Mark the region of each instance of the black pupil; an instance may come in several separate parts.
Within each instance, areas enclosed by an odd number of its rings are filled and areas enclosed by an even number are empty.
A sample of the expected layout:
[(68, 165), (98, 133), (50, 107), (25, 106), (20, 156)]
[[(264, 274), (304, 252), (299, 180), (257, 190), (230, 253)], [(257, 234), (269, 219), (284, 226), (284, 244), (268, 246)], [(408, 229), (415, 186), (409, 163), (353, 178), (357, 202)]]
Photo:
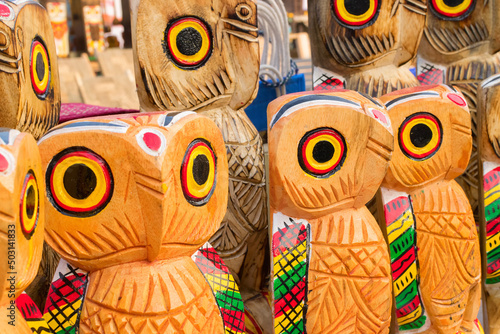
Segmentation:
[(42, 81), (45, 76), (45, 66), (43, 56), (41, 53), (38, 53), (36, 57), (36, 73), (39, 81)]
[[(349, 14), (354, 15), (361, 15), (365, 13), (369, 10), (370, 6), (370, 0), (347, 0), (344, 2), (345, 8)], [(456, 0), (451, 0), (454, 1)]]
[(445, 4), (446, 5), (450, 7), (455, 7), (463, 3), (463, 0), (443, 0)]
[(179, 33), (176, 38), (176, 42), (177, 48), (183, 55), (190, 56), (194, 55), (199, 52), (202, 46), (203, 40), (201, 34), (195, 29), (191, 27), (183, 28)]
[(31, 219), (33, 216), (35, 212), (35, 201), (36, 197), (35, 195), (35, 191), (34, 187), (30, 185), (28, 189), (27, 188), (26, 201), (26, 214), (29, 219)]
[(433, 135), (432, 131), (427, 125), (423, 124), (416, 124), (410, 131), (410, 139), (412, 143), (415, 147), (421, 148), (426, 146), (431, 140)]
[(81, 200), (85, 199), (90, 196), (96, 187), (97, 181), (96, 176), (90, 168), (83, 164), (74, 164), (67, 169), (64, 176), (63, 182), (66, 190), (70, 196), (76, 199)]
[(194, 159), (193, 166), (193, 176), (195, 181), (198, 185), (202, 185), (205, 184), (208, 178), (210, 169), (210, 164), (208, 158), (204, 155), (199, 155)]
[(334, 146), (329, 142), (327, 141), (320, 141), (314, 146), (313, 151), (313, 158), (319, 163), (324, 163), (331, 160), (335, 152)]

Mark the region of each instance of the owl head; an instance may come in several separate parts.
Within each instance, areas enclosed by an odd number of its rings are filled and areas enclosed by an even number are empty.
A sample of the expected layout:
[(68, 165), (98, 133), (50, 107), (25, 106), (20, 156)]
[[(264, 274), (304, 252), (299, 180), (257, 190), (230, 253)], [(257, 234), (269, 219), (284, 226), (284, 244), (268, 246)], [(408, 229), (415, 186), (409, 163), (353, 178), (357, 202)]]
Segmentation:
[(432, 0), (427, 11), (427, 20), (423, 38), (420, 46), (418, 52), (427, 60), (439, 63), (451, 63), (473, 55), (488, 52), (490, 44), (491, 34), (493, 27), (493, 1), (483, 0), (458, 0), (454, 1), (436, 0)]
[(481, 148), (481, 155), (484, 160), (497, 163), (500, 163), (500, 75), (495, 75), (483, 81), (478, 92), (478, 116), (480, 125), (479, 126), (480, 131), (479, 140)]
[(0, 124), (7, 127), (30, 132), (35, 138), (39, 137), (58, 122), (60, 106), (60, 90), (56, 52), (51, 24), (46, 10), (37, 2), (31, 0), (15, 2), (0, 0), (0, 90), (5, 92), (0, 105)]
[(67, 12), (66, 3), (64, 2), (47, 2), (46, 4), (46, 8), (48, 12), (50, 19), (52, 23), (62, 23), (67, 21)]
[(393, 136), (389, 118), (382, 104), (376, 100), (352, 91), (345, 90), (322, 94), (302, 93), (286, 95), (275, 100), (268, 106), (268, 127), (270, 171), (270, 193), (271, 205), (274, 209), (292, 217), (315, 218), (346, 208), (358, 208), (366, 204), (376, 192), (386, 172), (393, 147)]
[(395, 138), (394, 151), (383, 186), (400, 191), (408, 191), (417, 189), (433, 182), (445, 179), (452, 180), (463, 173), (468, 164), (472, 148), (471, 119), (468, 107), (464, 96), (455, 88), (444, 85), (424, 86), (401, 90), (382, 96), (381, 99), (385, 104), (390, 117)]
[(240, 109), (251, 103), (256, 94), (259, 66), (259, 51), (257, 35), (257, 14), (255, 2), (251, 0), (199, 0), (202, 2), (190, 2), (171, 0), (161, 1), (151, 0), (131, 1), (133, 39), (136, 67), (136, 78), (142, 111), (163, 110), (205, 110), (228, 105), (233, 109)]
[(46, 239), (50, 246), (71, 264), (90, 271), (128, 262), (161, 260), (179, 256), (189, 256), (210, 238), (218, 228), (226, 210), (228, 179), (228, 170), (224, 144), (221, 133), (213, 122), (192, 112), (169, 114), (142, 114), (122, 115), (117, 118), (93, 118), (65, 123), (57, 127), (42, 138), (39, 142), (46, 185), (47, 218)]
[(359, 1), (353, 0), (309, 0), (309, 22), (311, 39), (313, 64), (340, 74), (348, 74), (391, 64), (400, 65), (412, 59), (416, 54), (418, 46), (425, 23), (425, 14), (427, 6), (427, 0), (406, 1), (402, 0), (392, 0), (388, 1), (374, 0)]
[(35, 278), (42, 255), (44, 235), (44, 201), (39, 197), (43, 195), (44, 181), (40, 156), (36, 142), (30, 134), (4, 128), (0, 128), (0, 251), (3, 255), (0, 264), (0, 305), (4, 305), (14, 299), (11, 293), (11, 277), (15, 275), (14, 292), (15, 297), (19, 296)]

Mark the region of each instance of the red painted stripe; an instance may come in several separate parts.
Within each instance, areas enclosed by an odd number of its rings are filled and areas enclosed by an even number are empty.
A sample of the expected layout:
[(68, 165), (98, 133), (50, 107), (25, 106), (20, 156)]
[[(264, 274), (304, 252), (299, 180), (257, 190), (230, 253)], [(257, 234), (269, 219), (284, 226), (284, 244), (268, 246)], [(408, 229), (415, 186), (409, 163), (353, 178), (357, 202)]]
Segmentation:
[(417, 294), (412, 301), (400, 309), (396, 309), (396, 312), (397, 318), (400, 318), (405, 316), (416, 310), (420, 304), (420, 299), (418, 294)]
[[(484, 192), (488, 191), (499, 184), (500, 182), (500, 167), (498, 167), (484, 175), (483, 180)], [(496, 174), (496, 179), (495, 177)]]
[(492, 274), (499, 270), (500, 268), (500, 259), (498, 259), (493, 262), (488, 264), (487, 267), (487, 272), (488, 274)]
[(410, 249), (397, 260), (391, 264), (391, 267), (393, 271), (393, 278), (395, 279), (401, 276), (411, 265), (415, 260), (416, 259), (415, 248), (416, 247), (411, 247)]
[(410, 209), (410, 204), (408, 196), (401, 196), (392, 200), (384, 205), (384, 212), (387, 226), (388, 226), (398, 219), (404, 212)]
[(306, 227), (302, 223), (298, 229), (296, 225), (292, 225), (280, 229), (274, 233), (272, 242), (273, 252), (274, 257), (280, 256), (280, 254), (285, 252), (306, 240)]
[(500, 217), (486, 223), (487, 238), (488, 237), (497, 234), (499, 231), (500, 233)]
[[(56, 304), (59, 308), (64, 305), (70, 304), (81, 298), (82, 298), (83, 289), (86, 281), (87, 280), (87, 276), (83, 274), (77, 274), (80, 278), (79, 280), (73, 275), (66, 277), (65, 276), (65, 280), (70, 281), (79, 292), (80, 293), (75, 292), (72, 287), (68, 286), (66, 282), (60, 279), (52, 283), (49, 291), (47, 299), (47, 303), (45, 306), (44, 314), (51, 310), (56, 309)], [(60, 298), (60, 294), (66, 296), (64, 300)], [(50, 304), (51, 300), (58, 301), (54, 304)], [(57, 293), (53, 290), (56, 290), (60, 293)]]
[(244, 318), (244, 313), (241, 311), (228, 310), (223, 308), (221, 308), (221, 313), (223, 316), (224, 325), (237, 333), (244, 333), (245, 329)]
[(276, 301), (274, 305), (275, 313), (275, 318), (281, 316), (284, 312), (294, 308), (302, 301), (304, 300), (305, 296), (305, 286), (306, 284), (304, 276), (301, 281), (297, 285), (292, 288), (290, 292), (286, 294), (281, 298)]

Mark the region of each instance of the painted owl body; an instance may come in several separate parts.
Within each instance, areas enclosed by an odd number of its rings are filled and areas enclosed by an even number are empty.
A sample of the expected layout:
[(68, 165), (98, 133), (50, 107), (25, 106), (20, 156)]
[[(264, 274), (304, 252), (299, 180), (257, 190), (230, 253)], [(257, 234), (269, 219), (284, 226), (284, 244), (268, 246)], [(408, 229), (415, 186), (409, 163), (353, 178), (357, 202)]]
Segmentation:
[(382, 97), (391, 118), (394, 132), (398, 134), (392, 160), (382, 190), (393, 276), (397, 323), (400, 332), (423, 333), (458, 333), (462, 331), (480, 333), (480, 326), (476, 319), (480, 304), (481, 265), (479, 241), (471, 208), (464, 191), (453, 179), (462, 173), (469, 161), (472, 143), (469, 112), (464, 96), (454, 88), (442, 85), (403, 90)]
[(243, 286), (259, 290), (266, 275), (263, 269), (268, 241), (264, 157), (261, 138), (243, 110), (256, 96), (259, 70), (259, 52), (257, 34), (257, 10), (254, 1), (214, 0), (205, 0), (189, 3), (181, 3), (177, 1), (166, 1), (136, 0), (131, 5), (137, 80), (141, 111), (168, 110), (193, 110), (209, 117), (217, 124), (223, 134), (229, 161), (229, 201), (227, 213), (220, 228), (210, 241), (233, 272), (238, 274)]
[(500, 201), (498, 196), (500, 169), (500, 159), (498, 117), (500, 98), (500, 75), (495, 75), (484, 81), (481, 85), (478, 95), (478, 139), (480, 159), (479, 165), (483, 180), (480, 184), (480, 227), (485, 236), (484, 243), (484, 252), (482, 256), (485, 261), (485, 293), (490, 333), (497, 333), (500, 329), (500, 264), (498, 242), (500, 235), (498, 227), (499, 214), (498, 207)]
[(270, 166), (270, 195), (272, 234), (272, 274), (275, 333), (293, 332), (302, 333), (388, 333), (391, 320), (392, 290), (389, 256), (383, 235), (374, 218), (365, 206), (374, 194), (383, 178), (391, 155), (393, 142), (389, 118), (380, 103), (350, 90), (320, 94), (302, 93), (283, 96), (270, 104), (268, 111)]
[(425, 23), (425, 14), (427, 7), (427, 1), (369, 1), (309, 0), (309, 16), (313, 66), (313, 90), (329, 90), (337, 88), (346, 88), (359, 91), (377, 97), (395, 90), (407, 87), (417, 86), (418, 82), (409, 70), (409, 61), (415, 57)]
[(0, 128), (0, 245), (2, 257), (0, 267), (0, 302), (2, 318), (0, 325), (0, 333), (8, 334), (13, 332), (23, 334), (32, 333), (32, 329), (39, 333), (50, 333), (40, 315), (37, 320), (35, 315), (40, 313), (37, 308), (23, 292), (35, 278), (42, 255), (44, 223), (44, 202), (39, 200), (44, 183), (41, 171), (40, 155), (36, 146), (36, 142), (30, 134), (4, 128)]
[(1, 89), (4, 93), (4, 97), (0, 112), (0, 124), (7, 127), (29, 132), (37, 139), (58, 123), (60, 106), (60, 90), (56, 52), (51, 25), (46, 11), (38, 2), (32, 1), (13, 2), (9, 1), (0, 1), (0, 32), (0, 77)]
[[(192, 112), (170, 114), (144, 114), (122, 115), (117, 118), (102, 118), (88, 119), (63, 124), (42, 138), (40, 144), (46, 178), (48, 182), (47, 193), (50, 222), (47, 227), (47, 242), (68, 262), (65, 277), (79, 277), (88, 287), (79, 290), (79, 295), (59, 301), (58, 297), (67, 284), (62, 281), (53, 281), (44, 313), (53, 331), (75, 328), (84, 333), (113, 333), (117, 330), (135, 332), (168, 333), (181, 331), (202, 333), (209, 329), (215, 333), (222, 333), (230, 327), (236, 333), (240, 332), (243, 325), (241, 297), (233, 278), (214, 250), (206, 242), (219, 226), (227, 206), (227, 163), (222, 136), (213, 121)], [(70, 316), (61, 311), (60, 303), (74, 307), (78, 305), (79, 311)]]

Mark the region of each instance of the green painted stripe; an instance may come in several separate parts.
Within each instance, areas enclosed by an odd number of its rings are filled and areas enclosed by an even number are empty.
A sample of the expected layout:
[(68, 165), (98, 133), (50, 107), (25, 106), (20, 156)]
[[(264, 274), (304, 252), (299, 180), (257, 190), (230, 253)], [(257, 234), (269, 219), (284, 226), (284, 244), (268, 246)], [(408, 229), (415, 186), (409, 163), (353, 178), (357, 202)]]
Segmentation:
[(243, 311), (244, 309), (242, 298), (238, 291), (224, 290), (216, 292), (215, 296), (218, 306), (225, 309), (237, 311)]
[(417, 281), (418, 280), (414, 279), (411, 284), (404, 289), (399, 295), (395, 297), (396, 301), (396, 308), (400, 309), (401, 308), (410, 302), (414, 299), (418, 292), (418, 288)]
[(55, 333), (56, 334), (76, 334), (76, 329), (74, 325), (71, 329), (71, 330), (68, 331), (68, 328), (66, 328)]
[(487, 252), (487, 261), (488, 263), (492, 262), (497, 259), (500, 258), (500, 245), (494, 249), (489, 252)]
[(400, 332), (401, 331), (413, 329), (420, 328), (424, 325), (426, 321), (426, 317), (425, 315), (421, 315), (419, 318), (412, 322), (399, 327)]
[(489, 205), (485, 207), (485, 215), (486, 221), (490, 221), (500, 216), (500, 209), (498, 209), (498, 207), (500, 204), (500, 199), (497, 199), (497, 200), (493, 202)]
[[(274, 299), (277, 300), (281, 298), (285, 295), (295, 286), (306, 276), (306, 263), (304, 262), (298, 264), (285, 274), (274, 277)], [(281, 278), (283, 278), (286, 277), (288, 278), (282, 282)]]
[(415, 230), (411, 227), (398, 238), (391, 243), (390, 246), (391, 258), (391, 262), (393, 262), (397, 259), (415, 244), (414, 243)]
[(499, 277), (491, 278), (487, 278), (486, 280), (486, 284), (495, 284), (499, 282), (500, 282), (500, 275)]
[(304, 323), (302, 318), (301, 320), (293, 324), (282, 333), (293, 334), (302, 334), (305, 332), (304, 329)]

